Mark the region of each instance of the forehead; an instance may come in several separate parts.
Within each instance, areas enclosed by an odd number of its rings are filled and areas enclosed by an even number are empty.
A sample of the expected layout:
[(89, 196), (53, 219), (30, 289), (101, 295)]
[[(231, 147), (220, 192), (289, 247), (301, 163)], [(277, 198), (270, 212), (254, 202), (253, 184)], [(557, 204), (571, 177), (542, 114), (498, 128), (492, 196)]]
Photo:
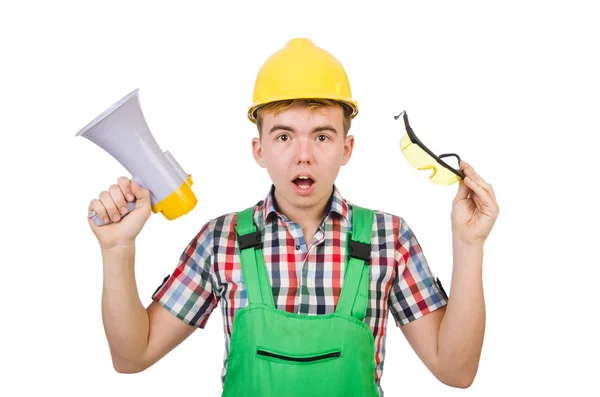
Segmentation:
[(332, 106), (314, 107), (310, 108), (305, 105), (297, 105), (291, 108), (281, 111), (275, 116), (274, 111), (265, 111), (263, 115), (263, 124), (264, 130), (268, 131), (274, 124), (284, 124), (299, 130), (305, 129), (309, 129), (326, 124), (332, 125), (338, 132), (343, 133), (343, 109), (339, 106)]

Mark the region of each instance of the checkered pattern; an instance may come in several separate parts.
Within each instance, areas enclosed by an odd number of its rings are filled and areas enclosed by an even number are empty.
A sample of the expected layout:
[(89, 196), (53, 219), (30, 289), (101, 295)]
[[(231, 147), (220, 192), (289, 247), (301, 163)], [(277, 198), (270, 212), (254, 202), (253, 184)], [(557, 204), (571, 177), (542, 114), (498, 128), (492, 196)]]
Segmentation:
[[(329, 314), (334, 312), (343, 286), (347, 235), (352, 226), (352, 204), (342, 198), (335, 186), (328, 210), (312, 241), (306, 244), (301, 227), (276, 210), (273, 202), (273, 186), (268, 196), (254, 206), (254, 221), (262, 237), (264, 258), (277, 309), (284, 311), (307, 315)], [(385, 355), (385, 336), (389, 309), (399, 327), (447, 304), (447, 297), (431, 273), (416, 237), (402, 218), (376, 210), (372, 234), (368, 305), (364, 322), (372, 329), (375, 343), (375, 378), (381, 397), (384, 393), (380, 385)], [(211, 313), (220, 301), (225, 335), (225, 352), (221, 380), (224, 385), (230, 341), (235, 313), (247, 305), (247, 296), (243, 279), (235, 233), (236, 215), (231, 213), (212, 220), (205, 224), (185, 249), (173, 274), (161, 284), (152, 297), (169, 311), (188, 324), (204, 328)]]

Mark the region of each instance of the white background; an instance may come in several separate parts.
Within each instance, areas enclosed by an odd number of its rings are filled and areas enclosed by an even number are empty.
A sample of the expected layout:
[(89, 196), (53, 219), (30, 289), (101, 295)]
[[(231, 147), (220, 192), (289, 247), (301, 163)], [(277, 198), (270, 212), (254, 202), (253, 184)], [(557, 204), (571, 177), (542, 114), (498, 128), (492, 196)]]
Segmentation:
[(251, 206), (266, 195), (270, 185), (267, 173), (253, 162), (250, 143), (257, 130), (246, 118), (256, 74), (263, 61), (293, 37), (307, 37), (336, 56), (345, 66), (361, 110), (350, 131), (357, 139), (352, 161), (342, 169), (337, 184), (342, 194), (355, 203), (403, 216), (415, 233), (434, 272), (449, 290), (452, 265), (450, 221), (451, 202), (459, 185), (442, 188), (428, 181), (427, 174), (412, 170), (397, 148), (403, 125), (392, 117), (405, 108), (418, 135), (435, 152), (457, 152), (494, 186), (502, 212), (485, 246), (484, 281), (487, 310), (487, 328), (479, 372), (471, 389), (453, 389), (438, 382), (418, 359), (390, 317), (383, 385), (386, 395), (487, 396), (594, 393), (597, 384), (598, 328), (590, 319), (598, 312), (598, 151), (600, 78), (598, 11), (591, 1), (418, 2), (371, 3), (306, 1), (298, 2), (104, 2), (3, 2), (0, 8), (0, 96), (2, 247), (0, 251), (1, 278), (0, 377), (4, 395), (118, 396), (161, 395), (219, 396), (224, 342), (219, 308), (206, 325), (154, 366), (139, 375), (120, 375), (113, 370), (101, 320), (102, 265), (98, 244), (86, 222), (88, 202), (128, 172), (106, 152), (86, 139), (73, 137), (82, 127), (131, 90), (139, 87), (142, 108), (155, 140), (193, 176), (198, 205), (191, 213), (172, 222), (153, 214), (138, 239), (136, 275), (141, 300), (146, 306), (163, 277), (173, 271), (182, 250), (207, 219)]

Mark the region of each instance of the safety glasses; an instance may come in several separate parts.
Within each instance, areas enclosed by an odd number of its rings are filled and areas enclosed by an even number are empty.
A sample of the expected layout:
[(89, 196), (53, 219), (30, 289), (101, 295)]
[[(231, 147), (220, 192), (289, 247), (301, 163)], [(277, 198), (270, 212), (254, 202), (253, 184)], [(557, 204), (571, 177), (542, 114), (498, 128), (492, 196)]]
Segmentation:
[[(437, 156), (431, 151), (419, 140), (410, 126), (406, 111), (402, 111), (399, 115), (393, 117), (396, 119), (403, 115), (405, 127), (407, 133), (401, 138), (400, 145), (401, 152), (413, 168), (420, 170), (425, 170), (432, 169), (433, 171), (429, 178), (432, 182), (442, 186), (448, 186), (464, 178), (464, 174), (460, 169), (460, 157), (456, 154), (452, 153), (444, 154)], [(447, 157), (455, 157), (458, 161), (458, 170), (441, 159)]]

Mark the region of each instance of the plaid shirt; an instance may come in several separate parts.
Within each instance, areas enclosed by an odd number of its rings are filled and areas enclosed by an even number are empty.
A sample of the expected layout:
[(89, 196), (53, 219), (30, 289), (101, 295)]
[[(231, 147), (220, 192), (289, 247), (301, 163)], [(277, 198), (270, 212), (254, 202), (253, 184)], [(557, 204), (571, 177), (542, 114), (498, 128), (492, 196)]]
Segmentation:
[[(254, 206), (254, 221), (261, 234), (263, 245), (262, 249), (276, 308), (283, 311), (306, 315), (316, 315), (334, 313), (343, 284), (346, 253), (346, 238), (352, 227), (352, 203), (342, 198), (335, 186), (328, 211), (311, 241), (306, 243), (301, 227), (276, 210), (273, 199), (274, 186), (268, 196)], [(173, 274), (165, 280), (151, 297), (173, 314), (188, 324), (204, 328), (209, 317), (220, 301), (226, 336), (225, 351), (221, 381), (224, 386), (230, 341), (235, 313), (247, 305), (247, 295), (243, 281), (235, 230), (236, 220), (235, 212), (208, 221), (186, 247)], [(380, 383), (385, 355), (385, 343), (388, 308), (399, 327), (447, 304), (447, 296), (430, 271), (417, 239), (402, 218), (375, 210), (371, 247), (371, 257), (368, 305), (364, 322), (372, 329), (375, 346), (375, 378), (381, 397), (383, 393)]]

